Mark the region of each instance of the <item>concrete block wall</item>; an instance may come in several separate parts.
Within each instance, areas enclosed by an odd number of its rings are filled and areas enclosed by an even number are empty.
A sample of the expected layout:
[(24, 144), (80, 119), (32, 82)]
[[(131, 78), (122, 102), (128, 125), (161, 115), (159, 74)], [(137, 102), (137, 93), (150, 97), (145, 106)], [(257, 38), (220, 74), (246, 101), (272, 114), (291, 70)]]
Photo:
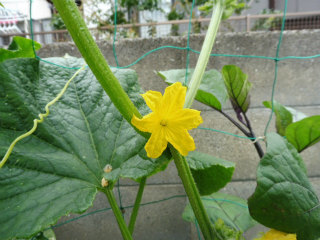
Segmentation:
[[(221, 190), (247, 199), (253, 193), (255, 186), (255, 175), (259, 158), (253, 146), (249, 140), (241, 139), (215, 132), (200, 130), (193, 130), (192, 134), (195, 139), (198, 150), (236, 163), (236, 169), (231, 183)], [(279, 61), (278, 80), (275, 91), (275, 100), (285, 105), (290, 106), (309, 115), (320, 114), (320, 70), (319, 66), (320, 58), (299, 60), (293, 59)], [(198, 239), (196, 228), (192, 224), (182, 221), (181, 216), (187, 200), (183, 197), (177, 197), (163, 202), (142, 206), (138, 217), (134, 234), (134, 239), (171, 240), (179, 239), (184, 240)], [(274, 61), (258, 58), (221, 57), (210, 58), (208, 69), (213, 68), (220, 70), (225, 64), (234, 64), (240, 67), (248, 76), (253, 85), (251, 92), (251, 109), (247, 112), (257, 136), (263, 136), (264, 129), (268, 119), (270, 111), (262, 106), (262, 101), (270, 100), (273, 81), (275, 72)], [(275, 57), (279, 38), (279, 32), (258, 32), (256, 33), (229, 33), (218, 36), (213, 52), (219, 54), (250, 55)], [(57, 240), (114, 239), (122, 239), (111, 210), (90, 215), (56, 228)], [(146, 90), (151, 90), (163, 91), (166, 85), (154, 72), (159, 70), (180, 69), (186, 66), (186, 51), (167, 48), (155, 52), (144, 58), (132, 67), (138, 73), (141, 86)], [(149, 51), (158, 47), (167, 45), (182, 47), (187, 46), (187, 39), (183, 37), (172, 37), (168, 38), (122, 40), (116, 44), (117, 56), (121, 67), (130, 64)], [(144, 203), (184, 194), (183, 186), (172, 163), (165, 171), (149, 178), (142, 201)], [(307, 56), (320, 54), (320, 31), (296, 31), (284, 32), (279, 57), (294, 56)], [(222, 116), (205, 105), (195, 102), (193, 107), (201, 110), (204, 121), (203, 126), (242, 135), (239, 131)], [(319, 163), (320, 149), (318, 144), (302, 153), (307, 166), (308, 173), (316, 190), (320, 195), (320, 170)], [(60, 43), (45, 46), (38, 52), (41, 57), (63, 56), (67, 53), (72, 56), (81, 57), (73, 43)], [(138, 184), (130, 180), (122, 180), (120, 185), (121, 199), (124, 206), (133, 205)], [(101, 41), (99, 45), (108, 62), (113, 66), (115, 65), (111, 42)], [(93, 207), (87, 211), (92, 211), (109, 207), (104, 196), (98, 195)], [(197, 35), (190, 38), (190, 47), (200, 52), (204, 36)], [(252, 239), (262, 228), (258, 227), (246, 232), (247, 239)], [(195, 66), (198, 54), (190, 52), (190, 68)], [(131, 208), (127, 208), (124, 216), (127, 221), (130, 216)], [(228, 103), (225, 108), (227, 113), (234, 115)], [(74, 218), (75, 214), (64, 218), (60, 222)], [(274, 132), (274, 121), (269, 130)]]

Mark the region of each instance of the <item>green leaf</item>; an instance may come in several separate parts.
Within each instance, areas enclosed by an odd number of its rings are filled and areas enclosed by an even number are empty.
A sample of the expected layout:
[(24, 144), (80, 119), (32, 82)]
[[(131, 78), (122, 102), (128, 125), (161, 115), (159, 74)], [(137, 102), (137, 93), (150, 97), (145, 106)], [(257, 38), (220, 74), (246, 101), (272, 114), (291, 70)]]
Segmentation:
[(307, 115), (301, 112), (296, 110), (296, 109), (290, 107), (284, 106), (291, 114), (293, 119), (292, 123), (293, 121), (293, 123), (301, 120), (309, 116), (307, 116)]
[(0, 1), (0, 6), (4, 8), (4, 6)]
[[(203, 203), (210, 220), (214, 224), (218, 219), (222, 219), (226, 225), (238, 231), (242, 231), (243, 232), (255, 225), (256, 223), (250, 216), (246, 201), (246, 200), (242, 199), (238, 197), (222, 193), (215, 193), (208, 196), (201, 197)], [(185, 209), (183, 213), (183, 219), (187, 221), (194, 222), (196, 220), (190, 204), (188, 204)]]
[(272, 228), (289, 233), (297, 233), (298, 240), (314, 240), (320, 238), (320, 206), (318, 198), (308, 179), (303, 161), (295, 148), (282, 137), (274, 132), (267, 135), (267, 152), (261, 160), (258, 167), (257, 174), (257, 186), (253, 195), (249, 198), (248, 203), (251, 215), (254, 219), (266, 226)]
[(289, 125), (286, 130), (285, 135), (290, 143), (294, 145), (296, 149), (300, 152), (313, 145), (320, 141), (320, 115), (315, 115), (317, 116), (313, 116), (305, 118), (299, 121)]
[(198, 189), (201, 195), (208, 195), (219, 190), (225, 186), (229, 181), (230, 183), (235, 168), (235, 164), (231, 162), (221, 159), (199, 152), (190, 152), (186, 158), (189, 165)]
[[(0, 171), (0, 240), (9, 239), (14, 237), (27, 238), (54, 223), (62, 216), (71, 213), (82, 213), (91, 206), (97, 192), (101, 187), (101, 181), (104, 173), (103, 169), (107, 163), (111, 165), (115, 174), (114, 180), (120, 177), (127, 177), (138, 179), (164, 169), (168, 162), (167, 158), (157, 159), (147, 159), (144, 147), (146, 140), (135, 132), (133, 128), (126, 122), (114, 106), (99, 84), (90, 70), (86, 67), (71, 83), (63, 97), (54, 105), (50, 109), (50, 113), (34, 134), (18, 143), (8, 161)], [(18, 136), (30, 129), (33, 124), (33, 119), (38, 117), (39, 112), (44, 112), (44, 106), (55, 97), (75, 71), (47, 64), (34, 59), (10, 59), (0, 64), (0, 157), (2, 158), (11, 142)], [(137, 82), (137, 76), (133, 70), (114, 70), (114, 73), (129, 96), (142, 113), (146, 113), (147, 108), (140, 94), (141, 90)], [(84, 60), (75, 58), (53, 58), (48, 60), (56, 64), (71, 67), (83, 66)]]
[[(32, 44), (32, 40), (17, 36), (15, 36), (12, 41), (7, 50), (2, 48), (0, 50), (0, 62), (2, 62), (8, 59), (15, 58), (22, 58), (35, 57)], [(42, 46), (40, 44), (34, 41), (35, 50), (39, 50)]]
[(252, 86), (252, 85), (247, 79), (248, 76), (242, 72), (242, 70), (238, 67), (234, 65), (227, 65), (222, 68), (222, 74), (226, 88), (227, 88), (228, 94), (232, 104), (236, 112), (238, 113), (240, 109), (244, 114), (248, 109), (250, 103), (250, 99), (249, 92)]
[[(205, 72), (203, 78), (196, 95), (195, 99), (201, 102), (218, 110), (221, 110), (223, 105), (226, 101), (228, 97), (226, 89), (223, 82), (221, 74), (216, 70), (213, 69)], [(176, 69), (178, 70), (159, 71), (158, 74), (166, 83), (171, 84), (178, 82), (184, 83), (185, 79), (186, 69)], [(194, 69), (188, 69), (188, 83), (192, 76)]]
[(35, 236), (27, 240), (56, 240), (55, 234), (54, 233), (52, 229), (48, 229), (44, 231), (39, 233)]
[[(286, 109), (286, 107), (275, 101), (273, 101), (273, 109), (275, 113), (276, 117), (276, 125), (277, 133), (283, 136), (285, 135), (285, 131), (287, 127), (287, 126), (293, 122), (293, 117), (290, 111)], [(272, 109), (272, 105), (271, 101), (264, 101), (263, 103), (266, 108)]]

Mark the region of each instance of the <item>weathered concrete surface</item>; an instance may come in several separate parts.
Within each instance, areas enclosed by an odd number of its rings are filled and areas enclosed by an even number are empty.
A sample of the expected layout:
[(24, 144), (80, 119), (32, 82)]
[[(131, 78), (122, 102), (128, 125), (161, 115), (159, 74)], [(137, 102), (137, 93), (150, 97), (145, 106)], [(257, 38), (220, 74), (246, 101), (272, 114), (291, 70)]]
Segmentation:
[[(245, 198), (249, 197), (254, 192), (256, 169), (259, 159), (252, 143), (248, 140), (237, 138), (220, 133), (198, 129), (192, 131), (198, 150), (236, 163), (236, 169), (232, 181), (223, 191)], [(319, 66), (320, 58), (313, 59), (295, 60), (291, 59), (279, 62), (278, 77), (275, 94), (275, 99), (281, 103), (295, 108), (309, 115), (320, 114), (320, 70)], [(198, 239), (195, 227), (191, 224), (183, 222), (181, 215), (186, 203), (186, 198), (175, 198), (167, 201), (142, 207), (134, 235), (134, 239)], [(262, 107), (262, 101), (270, 100), (275, 68), (275, 61), (256, 58), (241, 58), (218, 56), (210, 59), (209, 68), (215, 68), (219, 70), (226, 64), (234, 64), (239, 66), (249, 75), (249, 79), (253, 84), (251, 95), (251, 109), (247, 112), (257, 137), (262, 136), (271, 111)], [(275, 57), (279, 36), (279, 32), (244, 34), (226, 34), (218, 36), (213, 52), (220, 54), (251, 55)], [(58, 240), (111, 239), (122, 239), (111, 211), (92, 215), (60, 227), (55, 230)], [(132, 67), (137, 71), (141, 85), (146, 90), (154, 90), (163, 91), (166, 85), (153, 71), (185, 68), (186, 60), (186, 51), (166, 48), (149, 55)], [(187, 44), (187, 38), (163, 38), (161, 39), (146, 39), (124, 40), (116, 44), (117, 53), (120, 66), (125, 66), (135, 61), (144, 54), (157, 47), (171, 45), (185, 48)], [(320, 31), (293, 31), (284, 33), (279, 57), (294, 56), (306, 56), (320, 54)], [(175, 195), (185, 194), (174, 164), (171, 163), (167, 170), (149, 178), (147, 187), (143, 198), (143, 202), (158, 200)], [(202, 104), (195, 102), (194, 107), (201, 110), (204, 121), (202, 126), (241, 135), (240, 131), (221, 115)], [(317, 145), (302, 153), (310, 176), (318, 193), (320, 193), (320, 167), (319, 163), (320, 149)], [(73, 56), (80, 56), (73, 43), (62, 43), (45, 46), (40, 50), (39, 55), (45, 57), (62, 56), (66, 53)], [(122, 202), (124, 206), (132, 205), (137, 189), (137, 183), (130, 180), (121, 180), (121, 188)], [(115, 66), (111, 42), (99, 42), (100, 46), (104, 55), (113, 66)], [(204, 36), (192, 36), (190, 40), (190, 47), (200, 51)], [(99, 195), (91, 211), (108, 207), (104, 196)], [(262, 229), (258, 227), (246, 233), (247, 239), (251, 239)], [(190, 67), (194, 67), (198, 55), (190, 52)], [(225, 107), (227, 113), (235, 117), (229, 103)], [(274, 118), (269, 130), (274, 132)], [(131, 209), (128, 209), (125, 216), (127, 221)], [(260, 143), (265, 150), (264, 142)]]
[[(306, 60), (288, 60), (279, 62), (278, 79), (275, 95), (275, 99), (286, 105), (300, 106), (320, 104), (319, 92), (320, 86), (320, 81), (317, 81), (320, 70), (319, 66), (320, 58)], [(252, 107), (261, 107), (264, 100), (270, 99), (271, 90), (274, 77), (274, 61), (254, 58), (216, 57), (210, 59), (208, 68), (215, 68), (219, 70), (225, 65), (230, 64), (238, 65), (243, 71), (249, 75), (249, 80), (253, 83), (253, 87), (251, 95), (252, 99)], [(220, 54), (249, 55), (275, 57), (279, 36), (279, 32), (260, 32), (244, 34), (236, 33), (230, 33), (218, 36), (212, 53)], [(186, 64), (186, 51), (168, 48), (152, 53), (140, 61), (135, 65), (131, 67), (136, 70), (139, 76), (139, 81), (145, 90), (156, 90), (163, 91), (166, 85), (162, 81), (153, 71), (185, 68)], [(116, 44), (116, 50), (120, 66), (126, 66), (130, 64), (152, 49), (163, 46), (170, 46), (187, 47), (187, 38), (170, 37), (172, 38), (147, 39), (123, 40)], [(296, 31), (284, 32), (283, 39), (280, 50), (280, 57), (293, 56), (304, 56), (315, 55), (319, 53), (320, 30), (313, 31)], [(61, 43), (44, 46), (38, 53), (42, 57), (62, 56), (66, 53), (72, 56), (80, 56), (75, 46), (71, 43)], [(115, 66), (111, 42), (100, 42), (99, 45), (103, 53), (111, 65)], [(190, 37), (190, 48), (200, 51), (204, 37), (200, 35)], [(189, 67), (194, 67), (199, 54), (190, 53), (190, 63)]]
[[(148, 205), (142, 206), (139, 212), (133, 237), (135, 239), (148, 240), (153, 239), (155, 240), (172, 239), (186, 240), (191, 239), (191, 228), (190, 224), (182, 220), (181, 216), (187, 201), (185, 197), (177, 197), (166, 201)], [(87, 240), (91, 239), (100, 240), (108, 239), (113, 240), (122, 239), (121, 234), (117, 225), (116, 220), (111, 210), (88, 216), (80, 219), (57, 228), (55, 231), (58, 239), (62, 239), (71, 240), (75, 239), (80, 240)], [(143, 196), (142, 203), (160, 200), (166, 198), (185, 194), (182, 185), (170, 184), (172, 185), (149, 185), (145, 188), (145, 192)], [(122, 186), (120, 190), (122, 197), (122, 202), (123, 206), (128, 206), (133, 205), (138, 186)], [(111, 206), (107, 203), (107, 199), (103, 194), (99, 194), (96, 199), (93, 207), (87, 211), (90, 212), (100, 209), (108, 208)], [(131, 208), (128, 208), (124, 215), (128, 223), (131, 213)], [(62, 218), (62, 222), (73, 218), (77, 215)], [(115, 189), (115, 195), (118, 195)]]

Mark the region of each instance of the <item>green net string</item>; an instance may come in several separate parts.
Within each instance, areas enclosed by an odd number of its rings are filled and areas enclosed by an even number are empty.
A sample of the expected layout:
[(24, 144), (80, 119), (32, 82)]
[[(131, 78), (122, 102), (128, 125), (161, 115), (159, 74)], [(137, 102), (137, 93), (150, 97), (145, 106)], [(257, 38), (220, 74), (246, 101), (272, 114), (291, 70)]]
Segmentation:
[[(272, 86), (271, 97), (272, 107), (270, 115), (264, 131), (264, 136), (268, 131), (268, 129), (272, 120), (274, 109), (273, 103), (276, 86), (278, 79), (278, 66), (279, 62), (292, 59), (307, 60), (308, 59), (319, 58), (320, 54), (313, 55), (309, 56), (291, 56), (279, 57), (279, 53), (282, 41), (284, 28), (285, 28), (285, 23), (288, 1), (286, 0), (284, 4), (284, 13), (283, 15), (281, 29), (275, 57), (262, 56), (254, 55), (246, 55), (224, 54), (216, 54), (214, 53), (209, 56), (214, 57), (224, 57), (245, 58), (262, 59), (274, 61), (275, 65), (275, 69), (273, 82)], [(200, 54), (200, 52), (191, 48), (190, 45), (190, 38), (192, 26), (191, 19), (192, 21), (192, 15), (195, 4), (195, 0), (192, 3), (189, 21), (187, 40), (187, 47), (169, 46), (162, 46), (151, 50), (147, 52), (137, 59), (131, 63), (125, 66), (120, 66), (118, 59), (116, 50), (117, 34), (117, 12), (118, 2), (119, 1), (115, 0), (114, 26), (113, 43), (113, 54), (115, 59), (116, 65), (110, 67), (121, 69), (129, 68), (137, 64), (143, 59), (149, 55), (161, 50), (168, 49), (173, 49), (178, 50), (187, 51), (186, 58), (186, 64), (185, 85), (187, 85), (189, 62), (190, 56), (190, 52)], [(197, 129), (210, 131), (229, 135), (234, 137), (248, 139), (254, 139), (243, 136), (240, 136), (235, 134), (224, 131), (219, 130), (210, 128), (201, 127)], [(67, 69), (76, 70), (81, 67), (69, 67), (61, 65), (56, 64), (44, 59), (40, 58), (36, 53), (35, 48), (33, 42), (33, 48), (36, 58), (41, 61), (55, 66)], [(33, 0), (30, 0), (30, 25), (31, 39), (34, 40), (34, 36), (32, 20), (32, 4)]]
[[(214, 53), (209, 56), (214, 57), (221, 57), (244, 58), (261, 59), (274, 61), (275, 67), (274, 76), (271, 93), (271, 97), (272, 107), (268, 122), (265, 128), (264, 134), (266, 134), (270, 125), (274, 111), (273, 103), (276, 86), (278, 79), (278, 66), (279, 62), (293, 59), (304, 60), (319, 58), (320, 54), (308, 56), (291, 56), (279, 57), (279, 54), (283, 36), (283, 32), (285, 27), (285, 23), (288, 1), (286, 0), (284, 4), (284, 11), (279, 39), (276, 51), (275, 57), (271, 57), (254, 55), (245, 55), (223, 54), (216, 54)], [(191, 23), (192, 15), (192, 11), (195, 4), (195, 0), (192, 3), (192, 10), (191, 10), (186, 47), (170, 46), (163, 46), (150, 50), (131, 63), (125, 66), (120, 66), (117, 56), (116, 50), (117, 32), (117, 0), (115, 0), (114, 28), (113, 43), (113, 53), (116, 63), (116, 68), (123, 69), (132, 67), (149, 55), (165, 49), (174, 49), (180, 51), (187, 51), (186, 60), (186, 80), (185, 84), (187, 84), (187, 72), (189, 65), (189, 58), (190, 52), (200, 54), (200, 52), (195, 50), (190, 47)], [(50, 228), (57, 228), (72, 222), (91, 215), (111, 210), (111, 208), (105, 208), (84, 214), (53, 226)], [(33, 50), (36, 58), (45, 63), (58, 67), (73, 70), (81, 69), (79, 67), (69, 67), (56, 64), (41, 58), (36, 53), (33, 41)], [(246, 139), (254, 139), (215, 129), (202, 127), (197, 128), (203, 130), (211, 131), (233, 136), (234, 137)], [(140, 204), (142, 206), (156, 204), (176, 198), (185, 198), (187, 195), (177, 195), (155, 201)], [(32, 19), (32, 0), (30, 0), (30, 27), (31, 39), (34, 40), (34, 35)], [(208, 199), (214, 201), (227, 201), (241, 207), (247, 208), (248, 207), (225, 199)], [(121, 194), (118, 187), (119, 200), (121, 201)], [(134, 206), (124, 206), (123, 209), (131, 208)], [(198, 232), (198, 238), (201, 239), (199, 229)], [(198, 229), (197, 223), (195, 223), (197, 228)]]

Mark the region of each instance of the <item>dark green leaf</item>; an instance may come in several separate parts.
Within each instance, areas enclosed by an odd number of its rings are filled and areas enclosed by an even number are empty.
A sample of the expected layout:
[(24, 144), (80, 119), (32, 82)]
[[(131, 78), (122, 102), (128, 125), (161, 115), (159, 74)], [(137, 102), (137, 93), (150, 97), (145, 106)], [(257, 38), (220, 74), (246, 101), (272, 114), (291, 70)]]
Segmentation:
[[(0, 62), (2, 62), (8, 59), (15, 58), (22, 58), (35, 57), (32, 44), (32, 40), (17, 36), (15, 36), (12, 41), (7, 50), (2, 48), (0, 50)], [(34, 42), (35, 50), (39, 50), (41, 47), (40, 43)]]
[[(293, 121), (293, 117), (290, 111), (287, 110), (286, 107), (275, 101), (273, 101), (273, 109), (275, 113), (276, 117), (276, 125), (277, 133), (283, 136), (285, 135), (285, 131), (288, 125), (292, 123)], [(272, 109), (272, 105), (271, 101), (264, 101), (263, 103), (266, 108)]]
[[(226, 101), (228, 97), (226, 89), (223, 82), (221, 74), (217, 70), (211, 69), (213, 70), (205, 71), (202, 81), (200, 85), (195, 99), (201, 102), (218, 110), (221, 110), (223, 105)], [(184, 83), (185, 81), (186, 69), (179, 69), (177, 70), (159, 71), (158, 74), (166, 83), (171, 84), (178, 82)], [(190, 81), (194, 70), (192, 69), (188, 69), (188, 81)]]
[(238, 109), (245, 113), (248, 109), (250, 103), (250, 99), (249, 92), (252, 86), (252, 85), (247, 79), (247, 75), (243, 73), (241, 69), (238, 67), (234, 65), (227, 65), (222, 68), (222, 73), (225, 85), (227, 89), (229, 97), (234, 108), (237, 113), (239, 112)]
[[(201, 197), (203, 203), (210, 220), (214, 224), (218, 219), (222, 219), (226, 225), (238, 231), (245, 231), (255, 225), (256, 223), (250, 216), (248, 209), (247, 204), (245, 200), (238, 197), (222, 193), (215, 193), (208, 196)], [(191, 222), (195, 222), (195, 216), (189, 203), (185, 209), (183, 215), (183, 219)]]
[(315, 115), (317, 116), (313, 116), (305, 118), (288, 126), (286, 130), (285, 135), (290, 143), (294, 145), (296, 149), (300, 152), (309, 147), (320, 141), (320, 115)]
[(235, 164), (231, 162), (221, 159), (199, 152), (190, 152), (186, 158), (191, 169), (192, 174), (197, 185), (199, 191), (201, 195), (208, 195), (219, 190), (225, 186), (231, 179), (235, 168)]
[[(144, 147), (146, 140), (137, 134), (116, 109), (99, 84), (90, 70), (87, 68), (75, 78), (62, 98), (50, 108), (50, 115), (38, 127), (37, 131), (33, 135), (18, 143), (8, 161), (0, 171), (0, 240), (15, 237), (28, 237), (54, 223), (62, 216), (71, 212), (81, 213), (91, 206), (97, 192), (101, 187), (101, 180), (104, 173), (103, 169), (106, 164), (111, 164), (115, 174), (113, 181), (120, 177), (129, 177), (135, 179), (150, 175), (164, 168), (168, 164), (168, 159), (147, 159)], [(13, 59), (0, 63), (0, 160), (13, 139), (29, 130), (40, 112), (44, 112), (44, 106), (55, 97), (75, 71), (58, 67), (41, 62), (35, 59)], [(140, 95), (141, 91), (134, 70), (113, 70), (115, 74), (130, 97), (143, 114), (148, 110)], [(75, 58), (54, 58), (48, 60), (57, 64), (70, 67), (82, 66), (85, 61)]]
[(298, 240), (314, 240), (320, 238), (320, 207), (318, 198), (308, 179), (303, 161), (295, 148), (282, 137), (274, 133), (267, 134), (267, 152), (261, 160), (258, 167), (257, 174), (257, 186), (253, 195), (249, 198), (248, 203), (251, 215), (256, 220), (266, 226), (272, 228), (285, 232), (292, 233), (297, 233)]

